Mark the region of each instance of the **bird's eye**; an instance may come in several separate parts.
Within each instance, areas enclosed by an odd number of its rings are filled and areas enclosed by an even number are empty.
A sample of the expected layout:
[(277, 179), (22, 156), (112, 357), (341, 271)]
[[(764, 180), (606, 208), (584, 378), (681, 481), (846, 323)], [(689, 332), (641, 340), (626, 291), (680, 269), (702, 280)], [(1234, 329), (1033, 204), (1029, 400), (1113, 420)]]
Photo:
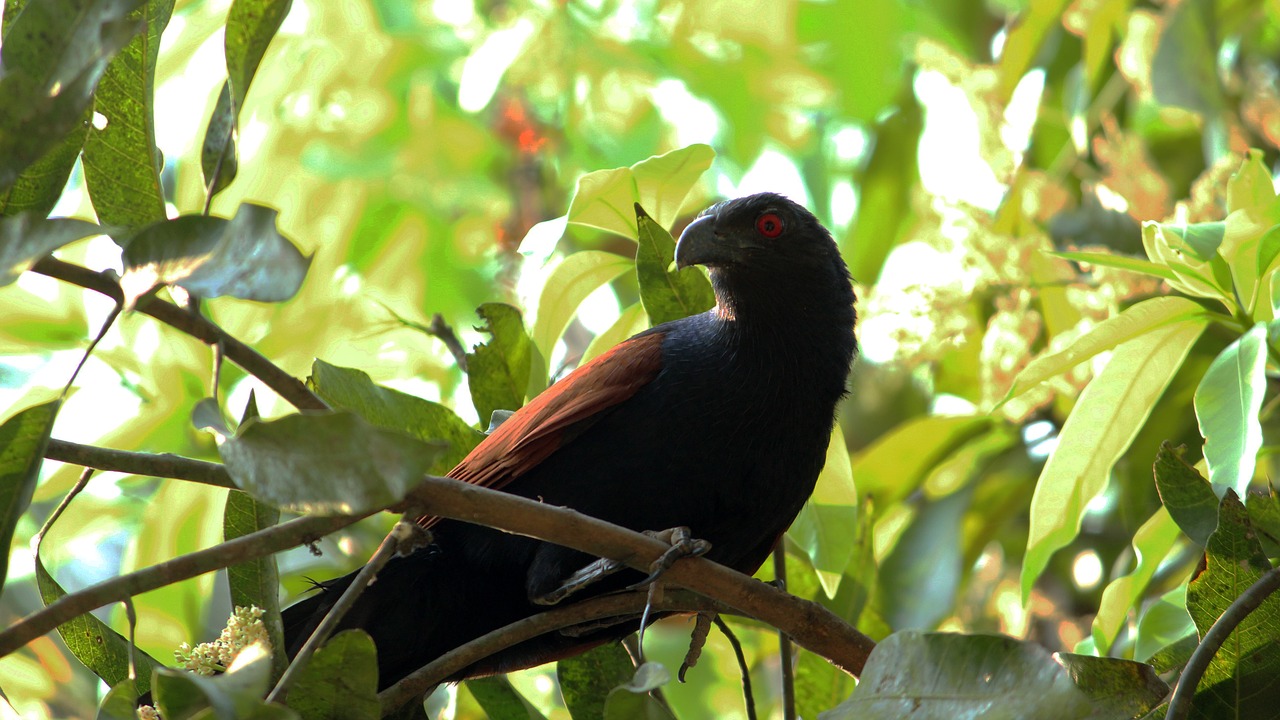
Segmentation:
[(756, 229), (762, 235), (768, 238), (776, 238), (784, 231), (784, 224), (781, 218), (775, 213), (765, 213), (756, 220)]

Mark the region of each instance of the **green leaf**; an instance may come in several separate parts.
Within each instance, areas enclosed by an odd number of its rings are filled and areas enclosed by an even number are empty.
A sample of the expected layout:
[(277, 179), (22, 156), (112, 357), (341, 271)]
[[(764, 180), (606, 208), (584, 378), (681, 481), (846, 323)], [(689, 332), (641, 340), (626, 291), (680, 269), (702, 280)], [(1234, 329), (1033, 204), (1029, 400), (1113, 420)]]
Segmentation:
[[(1196, 714), (1205, 717), (1268, 717), (1275, 712), (1276, 677), (1280, 674), (1280, 646), (1275, 641), (1280, 635), (1280, 595), (1272, 594), (1242, 621), (1215, 655), (1200, 682), (1195, 697)], [(1245, 507), (1229, 488), (1220, 505), (1218, 526), (1206, 545), (1205, 569), (1188, 584), (1186, 605), (1201, 637), (1239, 595), (1272, 568), (1250, 524)]]
[(619, 343), (644, 330), (650, 326), (649, 320), (642, 303), (636, 302), (622, 311), (613, 325), (592, 339), (584, 352), (581, 362), (585, 363), (610, 349)]
[(517, 691), (504, 674), (489, 677), (467, 680), (464, 684), (480, 706), (489, 720), (542, 720), (545, 716)]
[(1007, 402), (1048, 379), (1068, 371), (1085, 360), (1153, 330), (1169, 324), (1207, 315), (1207, 311), (1199, 304), (1189, 299), (1176, 296), (1164, 296), (1145, 300), (1102, 322), (1061, 351), (1038, 357), (1030, 363), (1018, 374), (1002, 402)]
[(272, 421), (250, 421), (241, 427), (238, 436), (223, 443), (218, 450), (237, 486), (264, 501), (295, 512), (314, 514), (354, 514), (375, 510), (397, 502), (422, 478), (447, 445), (443, 443), (430, 443), (368, 424), (358, 416), (341, 410), (333, 413), (291, 415)]
[(94, 223), (68, 218), (47, 219), (30, 212), (0, 218), (0, 287), (10, 284), (37, 261), (58, 248), (85, 237), (102, 233), (107, 231)]
[(172, 14), (175, 0), (148, 0), (129, 16), (143, 28), (107, 67), (95, 95), (94, 112), (105, 118), (105, 125), (95, 124), (85, 141), (82, 158), (86, 186), (100, 222), (107, 225), (136, 229), (166, 218), (165, 200), (160, 177), (165, 162), (155, 141), (154, 82), (161, 36)]
[(1077, 535), (1086, 505), (1104, 488), (1112, 467), (1126, 451), (1208, 322), (1202, 318), (1190, 318), (1158, 328), (1119, 346), (1102, 372), (1085, 388), (1063, 426), (1057, 447), (1041, 472), (1032, 498), (1029, 534), (1021, 579), (1024, 603), (1030, 595), (1031, 588), (1055, 551), (1067, 545)]
[(1155, 669), (1145, 664), (1122, 659), (1081, 655), (1070, 653), (1057, 653), (1054, 658), (1065, 667), (1075, 685), (1092, 701), (1094, 712), (1090, 717), (1105, 718), (1136, 718), (1158, 706), (1170, 691), (1169, 686), (1157, 676)]
[(1165, 509), (1184, 534), (1203, 548), (1217, 525), (1219, 500), (1208, 481), (1191, 465), (1184, 460), (1185, 447), (1173, 448), (1166, 440), (1161, 445), (1154, 467), (1155, 480), (1160, 497)]
[(303, 720), (377, 720), (381, 715), (381, 708), (377, 697), (378, 677), (375, 645), (369, 635), (361, 630), (348, 630), (336, 634), (321, 647), (298, 676), (288, 695), (288, 705)]
[(1061, 32), (1060, 24), (1063, 11), (1067, 6), (1067, 0), (1030, 0), (1007, 37), (998, 63), (998, 83), (996, 94), (998, 104), (1003, 107), (1009, 102), (1017, 85), (1031, 67), (1034, 60), (1051, 32)]
[(1233, 488), (1240, 495), (1244, 495), (1253, 476), (1258, 452), (1262, 445), (1262, 431), (1258, 416), (1266, 391), (1267, 325), (1260, 322), (1230, 345), (1215, 358), (1195, 391), (1194, 404), (1201, 435), (1205, 438), (1204, 455), (1208, 468), (1210, 482), (1217, 488)]
[(1264, 153), (1256, 149), (1250, 149), (1240, 167), (1229, 179), (1227, 187), (1227, 206), (1228, 214), (1241, 209), (1271, 205), (1277, 198), (1270, 172), (1264, 162)]
[(10, 187), (0, 190), (0, 216), (9, 216), (27, 212), (39, 218), (45, 218), (55, 206), (64, 188), (87, 137), (92, 116), (91, 112), (84, 112), (80, 124), (71, 127), (62, 140), (58, 142), (41, 157), (26, 168)]
[[(911, 199), (919, 181), (917, 158), (924, 114), (909, 89), (897, 91), (903, 98), (897, 111), (881, 119), (874, 130), (875, 143), (866, 166), (854, 181), (860, 192), (857, 214), (841, 245), (853, 277), (864, 283), (872, 283), (878, 279), (887, 256), (901, 238), (904, 228), (909, 227), (913, 217)], [(832, 4), (832, 8), (843, 8), (837, 4)]]
[[(279, 583), (275, 555), (268, 556), (229, 566), (227, 573), (232, 608), (256, 606), (265, 610), (262, 620), (266, 628), (272, 651), (272, 677), (278, 679), (288, 665), (283, 627), (280, 616)], [(231, 490), (227, 495), (223, 516), (223, 528), (224, 540), (230, 540), (277, 525), (280, 518), (279, 509), (258, 501), (243, 491)]]
[(714, 292), (706, 276), (695, 266), (672, 271), (668, 270), (674, 260), (675, 241), (670, 234), (647, 215), (638, 202), (635, 206), (638, 228), (638, 247), (636, 259), (636, 269), (642, 303), (651, 322), (656, 325), (708, 311), (715, 303)]
[[(1134, 652), (1135, 659), (1152, 664), (1159, 672), (1164, 673), (1174, 668), (1183, 666), (1197, 644), (1194, 623), (1186, 609), (1186, 582), (1163, 595), (1142, 612), (1138, 622)], [(1190, 641), (1190, 646), (1186, 648), (1186, 641)]]
[[(4, 508), (0, 528), (0, 548), (10, 548), (15, 530), (21, 517), (27, 510), (37, 483), (41, 466), (61, 400), (54, 400), (19, 411), (0, 425), (0, 508)], [(0, 589), (7, 576), (7, 565), (10, 552), (6, 550), (0, 558)]]
[(887, 507), (903, 499), (922, 484), (937, 464), (970, 440), (988, 430), (992, 423), (991, 418), (983, 416), (926, 416), (913, 419), (898, 425), (852, 458), (852, 469), (861, 493), (872, 496), (880, 506)]
[[(206, 132), (202, 150), (201, 163), (206, 189), (212, 184), (211, 193), (217, 193), (233, 180), (237, 172), (236, 145), (235, 140), (239, 114), (250, 85), (265, 51), (292, 5), (292, 0), (236, 0), (228, 12), (224, 44), (228, 74)], [(211, 183), (216, 172), (217, 180)]]
[(669, 710), (650, 695), (651, 691), (670, 682), (670, 674), (663, 665), (655, 662), (647, 662), (636, 669), (634, 676), (627, 682), (613, 689), (607, 697), (603, 716), (605, 720), (676, 720)]
[(816, 482), (815, 490), (787, 531), (787, 535), (806, 553), (828, 598), (835, 596), (844, 572), (856, 549), (858, 509), (858, 499), (850, 458), (841, 428), (837, 425), (833, 428), (823, 468)]
[(111, 57), (127, 44), (138, 28), (136, 21), (128, 16), (142, 0), (44, 0), (28, 3), (8, 28), (0, 54), (0, 65), (6, 69), (0, 80), (0, 190), (11, 186), (27, 168), (83, 126), (85, 112)]
[(920, 502), (910, 523), (901, 534), (891, 550), (881, 563), (876, 586), (876, 608), (894, 630), (930, 630), (952, 613), (958, 589), (963, 576), (962, 558), (963, 546), (954, 540), (961, 536), (962, 523), (974, 494), (971, 487), (940, 499)]
[(98, 707), (94, 720), (137, 720), (136, 704), (138, 696), (131, 682), (125, 681), (111, 688)]
[(1157, 569), (1176, 545), (1180, 531), (1167, 508), (1161, 507), (1134, 534), (1132, 541), (1136, 562), (1132, 570), (1108, 583), (1104, 589), (1092, 626), (1091, 636), (1098, 651), (1107, 654), (1128, 621), (1131, 611), (1139, 607), (1150, 582)]
[(1090, 714), (1091, 702), (1073, 683), (1065, 670), (1042, 647), (1003, 636), (905, 632), (897, 632), (879, 643), (871, 653), (857, 689), (849, 700), (819, 716), (819, 720), (869, 720), (911, 718), (1031, 718), (1084, 718)]
[[(1201, 227), (1187, 227), (1147, 221), (1143, 223), (1143, 246), (1150, 260), (1167, 267), (1173, 274), (1173, 278), (1165, 278), (1170, 285), (1186, 294), (1218, 300), (1234, 310), (1234, 298), (1230, 290), (1230, 271), (1223, 259), (1216, 254), (1217, 245), (1225, 236), (1225, 223), (1208, 223)], [(1203, 253), (1208, 259), (1201, 259)]]
[(1147, 260), (1102, 252), (1062, 251), (1045, 253), (1052, 256), (1083, 263), (1133, 272), (1173, 281), (1177, 279), (1178, 275), (1166, 266)]
[(631, 260), (613, 253), (587, 250), (568, 255), (555, 269), (547, 280), (538, 302), (538, 308), (532, 334), (535, 345), (543, 358), (548, 359), (552, 357), (552, 350), (584, 299), (598, 288), (630, 269), (633, 264)]
[(708, 145), (695, 144), (658, 156), (652, 157), (628, 167), (592, 172), (580, 178), (568, 214), (568, 221), (573, 224), (596, 228), (634, 239), (638, 231), (633, 208), (637, 202), (649, 209), (660, 227), (669, 227), (675, 222), (682, 205), (702, 174), (710, 165), (716, 154)]
[(560, 660), (556, 667), (557, 676), (566, 707), (574, 720), (586, 720), (603, 717), (607, 697), (617, 687), (629, 681), (635, 673), (635, 667), (625, 649), (618, 643), (608, 643), (577, 656)]
[(307, 383), (325, 402), (334, 407), (355, 413), (374, 426), (403, 433), (426, 442), (446, 441), (448, 446), (430, 467), (431, 474), (444, 475), (486, 437), (460, 418), (450, 409), (440, 404), (375, 384), (367, 373), (360, 370), (340, 367), (316, 359)]
[(1268, 557), (1280, 557), (1280, 501), (1273, 488), (1268, 488), (1267, 494), (1252, 493), (1247, 499), (1247, 507), (1251, 523), (1259, 533), (1259, 538)]
[(532, 343), (525, 330), (520, 309), (501, 303), (485, 303), (476, 310), (485, 323), (479, 330), (492, 336), (489, 342), (476, 346), (467, 356), (467, 374), (472, 401), (480, 418), (489, 418), (495, 410), (517, 410), (523, 406), (532, 368)]
[(276, 229), (276, 210), (243, 202), (232, 220), (205, 216), (190, 215), (154, 223), (141, 231), (129, 241), (124, 250), (125, 272), (120, 282), (129, 305), (158, 284), (175, 284), (204, 298), (227, 296), (264, 302), (281, 302), (293, 297), (301, 286), (311, 261)]
[(251, 645), (240, 651), (226, 673), (209, 678), (190, 672), (164, 667), (156, 667), (152, 682), (156, 706), (165, 720), (182, 720), (193, 717), (207, 708), (212, 710), (210, 717), (219, 720), (235, 720), (265, 718), (298, 718), (297, 714), (283, 708), (265, 709), (262, 699), (271, 684), (271, 657), (262, 645)]
[(1216, 116), (1224, 104), (1223, 90), (1218, 78), (1217, 65), (1218, 44), (1213, 36), (1215, 5), (1207, 0), (1190, 0), (1167, 9), (1162, 28), (1151, 63), (1151, 88), (1156, 101), (1162, 105), (1179, 107), (1208, 116)]

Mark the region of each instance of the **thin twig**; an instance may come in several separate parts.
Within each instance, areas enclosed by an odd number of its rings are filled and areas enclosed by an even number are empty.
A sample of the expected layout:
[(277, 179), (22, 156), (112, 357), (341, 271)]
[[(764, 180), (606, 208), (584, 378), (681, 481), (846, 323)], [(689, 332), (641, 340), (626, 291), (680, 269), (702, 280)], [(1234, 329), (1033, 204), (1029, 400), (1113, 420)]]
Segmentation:
[(375, 580), (376, 576), (397, 552), (400, 543), (408, 538), (414, 527), (413, 523), (401, 519), (387, 534), (374, 554), (339, 597), (290, 663), (288, 668), (267, 697), (267, 702), (283, 703), (289, 687), (305, 667), (314, 653), (331, 635), (362, 593)]
[[(424, 695), (436, 686), (455, 677), (477, 662), (515, 644), (561, 629), (610, 618), (638, 616), (648, 600), (646, 592), (624, 592), (590, 599), (553, 609), (518, 621), (488, 633), (448, 652), (402, 679), (379, 694), (383, 716)], [(719, 612), (727, 609), (723, 603), (685, 591), (668, 592), (655, 606), (656, 610), (666, 612)]]
[(313, 541), (372, 515), (376, 511), (350, 516), (303, 517), (259, 531), (122, 576), (114, 578), (66, 595), (42, 609), (21, 619), (0, 634), (0, 657), (7, 655), (68, 621), (102, 606), (176, 582)]
[(1240, 623), (1273, 593), (1280, 588), (1280, 568), (1274, 568), (1263, 575), (1231, 603), (1205, 634), (1182, 671), (1169, 703), (1165, 720), (1185, 720), (1189, 715), (1195, 693), (1202, 677), (1216, 653)]
[(445, 320), (442, 314), (437, 313), (433, 317), (431, 323), (426, 329), (429, 334), (440, 340), (450, 352), (459, 368), (465, 372), (468, 370), (467, 354), (465, 348), (453, 329)]
[[(779, 630), (779, 653), (781, 670), (783, 710), (784, 720), (796, 720), (795, 681), (793, 663), (793, 650), (790, 638), (785, 631)], [(781, 584), (781, 589), (786, 590), (786, 569), (785, 550), (781, 542), (773, 550), (773, 566), (775, 577)]]
[(714, 622), (730, 644), (735, 654), (741, 673), (745, 707), (748, 720), (757, 720), (757, 712), (755, 706), (749, 667), (742, 646), (736, 635), (724, 620), (718, 615), (713, 618)]
[(92, 341), (81, 358), (63, 389), (61, 397), (65, 399), (80, 372), (97, 346), (114, 323), (120, 314), (124, 306), (118, 301), (105, 320), (99, 332)]
[(236, 487), (223, 465), (217, 463), (187, 458), (171, 454), (157, 454), (125, 451), (85, 445), (51, 438), (45, 452), (45, 458), (52, 460), (107, 471), (136, 475), (187, 480), (219, 487), (232, 488)]
[[(175, 328), (207, 344), (222, 343), (227, 357), (300, 410), (323, 410), (329, 407), (300, 380), (287, 373), (252, 348), (232, 336), (204, 317), (192, 314), (153, 295), (146, 295), (139, 299), (135, 309)], [(123, 300), (123, 294), (117, 281), (103, 274), (47, 256), (32, 267), (35, 272), (98, 292), (120, 304)]]

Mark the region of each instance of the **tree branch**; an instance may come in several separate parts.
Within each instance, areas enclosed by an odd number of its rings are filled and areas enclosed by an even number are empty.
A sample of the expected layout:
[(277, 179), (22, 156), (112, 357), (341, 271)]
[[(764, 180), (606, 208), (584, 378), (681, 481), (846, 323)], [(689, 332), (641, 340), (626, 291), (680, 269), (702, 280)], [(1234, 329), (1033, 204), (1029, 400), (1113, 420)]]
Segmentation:
[[(238, 340), (204, 317), (186, 311), (153, 295), (145, 295), (137, 301), (136, 309), (209, 345), (222, 343), (227, 357), (258, 379), (300, 410), (323, 410), (329, 407), (298, 379), (287, 373), (249, 346)], [(103, 274), (47, 256), (33, 265), (34, 271), (105, 295), (118, 303), (122, 302), (123, 294), (117, 281)]]
[(155, 477), (187, 480), (219, 487), (236, 488), (224, 466), (217, 463), (187, 458), (167, 453), (159, 454), (126, 451), (104, 448), (55, 439), (50, 439), (45, 454), (47, 459), (100, 470)]
[(210, 548), (192, 553), (70, 593), (42, 609), (21, 619), (0, 634), (0, 658), (10, 653), (68, 621), (95, 609), (179, 581), (316, 540), (373, 514), (369, 513), (351, 516), (303, 517), (237, 538)]

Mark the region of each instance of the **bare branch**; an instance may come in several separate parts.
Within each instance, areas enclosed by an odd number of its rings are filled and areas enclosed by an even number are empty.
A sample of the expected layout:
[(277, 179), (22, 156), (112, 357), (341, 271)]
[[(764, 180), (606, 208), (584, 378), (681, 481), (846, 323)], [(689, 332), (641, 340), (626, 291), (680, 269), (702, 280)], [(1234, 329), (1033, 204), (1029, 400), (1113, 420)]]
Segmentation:
[(133, 452), (90, 446), (51, 438), (45, 453), (47, 459), (108, 471), (155, 477), (188, 480), (218, 487), (237, 488), (223, 466), (217, 463), (193, 459), (166, 453), (160, 454)]
[[(287, 373), (252, 348), (232, 336), (204, 317), (186, 311), (153, 295), (145, 295), (137, 301), (136, 309), (161, 321), (209, 345), (222, 343), (227, 357), (261, 381), (300, 410), (323, 410), (329, 407), (298, 379)], [(33, 271), (104, 294), (119, 304), (124, 297), (117, 281), (103, 274), (47, 256), (33, 265)]]

